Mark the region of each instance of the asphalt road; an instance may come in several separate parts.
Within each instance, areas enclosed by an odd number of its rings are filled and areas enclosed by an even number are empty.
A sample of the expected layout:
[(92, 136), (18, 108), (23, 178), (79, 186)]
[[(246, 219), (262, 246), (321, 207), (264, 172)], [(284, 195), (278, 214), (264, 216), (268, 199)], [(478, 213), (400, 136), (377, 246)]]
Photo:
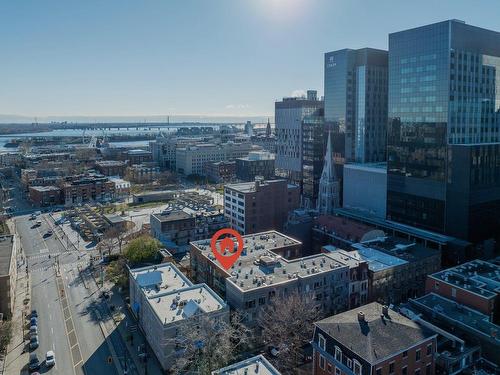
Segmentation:
[[(16, 228), (26, 255), (28, 268), (31, 276), (32, 300), (32, 308), (37, 310), (39, 316), (38, 323), (40, 345), (35, 351), (40, 361), (44, 360), (47, 351), (54, 350), (57, 364), (51, 369), (42, 364), (41, 373), (68, 375), (118, 375), (114, 366), (106, 361), (111, 355), (105, 342), (94, 312), (102, 304), (96, 291), (89, 288), (89, 283), (84, 283), (79, 270), (86, 268), (87, 256), (80, 254), (71, 247), (68, 251), (66, 244), (58, 229), (47, 215), (43, 215), (41, 227), (34, 227), (35, 221), (29, 220), (29, 216), (20, 216), (15, 218)], [(50, 228), (56, 232), (50, 236), (44, 236)]]

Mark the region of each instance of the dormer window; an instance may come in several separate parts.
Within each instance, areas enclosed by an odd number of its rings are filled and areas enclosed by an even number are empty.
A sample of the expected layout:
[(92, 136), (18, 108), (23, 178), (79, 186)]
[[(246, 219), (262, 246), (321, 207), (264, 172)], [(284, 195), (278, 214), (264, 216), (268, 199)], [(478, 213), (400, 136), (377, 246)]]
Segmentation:
[(319, 333), (318, 340), (318, 344), (320, 348), (320, 349), (325, 350), (326, 350), (326, 341), (324, 337), (320, 334)]
[(353, 371), (355, 375), (361, 375), (362, 371), (362, 366), (355, 358), (353, 361)]
[(341, 349), (337, 346), (335, 346), (335, 360), (339, 362), (343, 361), (342, 360), (342, 353)]

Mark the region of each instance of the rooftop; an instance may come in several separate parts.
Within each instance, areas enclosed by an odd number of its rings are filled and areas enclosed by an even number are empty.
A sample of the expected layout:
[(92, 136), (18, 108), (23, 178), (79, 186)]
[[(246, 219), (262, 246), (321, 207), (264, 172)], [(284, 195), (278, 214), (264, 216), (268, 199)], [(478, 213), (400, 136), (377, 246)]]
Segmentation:
[(379, 162), (375, 163), (349, 163), (345, 164), (345, 168), (355, 169), (367, 171), (383, 173), (387, 173), (387, 163), (385, 162)]
[(329, 232), (334, 236), (353, 242), (358, 242), (362, 240), (365, 235), (376, 228), (344, 217), (329, 215), (320, 215), (315, 222), (315, 228)]
[(360, 243), (353, 245), (352, 246), (356, 251), (351, 252), (354, 257), (358, 257), (366, 261), (370, 270), (376, 272), (389, 269), (395, 267), (403, 265), (409, 263), (409, 262), (400, 258), (386, 253), (370, 247)]
[(198, 284), (194, 285), (171, 263), (164, 263), (159, 265), (130, 270), (131, 275), (144, 293), (149, 303), (160, 320), (166, 324), (185, 319), (190, 317), (199, 311), (207, 313), (220, 310), (226, 307), (225, 302), (212, 291), (209, 287), (204, 284)]
[(438, 272), (429, 276), (435, 279), (440, 280), (459, 288), (464, 289), (487, 298), (495, 298), (500, 292), (500, 266), (492, 263), (480, 260), (473, 260), (473, 261), (451, 268)]
[[(383, 306), (375, 301), (371, 303), (327, 318), (314, 323), (322, 331), (352, 351), (372, 364), (402, 351), (413, 346), (434, 335), (434, 333), (400, 314), (389, 309), (387, 314), (383, 314)], [(363, 316), (364, 320), (360, 321), (359, 316)]]
[(324, 254), (318, 254), (292, 260), (288, 260), (277, 254), (279, 249), (284, 249), (290, 246), (300, 246), (300, 242), (276, 231), (270, 231), (243, 236), (244, 246), (243, 251), (235, 264), (227, 272), (221, 267), (212, 252), (210, 245), (210, 240), (205, 240), (190, 242), (206, 257), (222, 271), (229, 275), (227, 280), (242, 290), (246, 291), (279, 283), (292, 281), (301, 278), (305, 278), (347, 266)]
[(150, 215), (153, 216), (161, 222), (171, 222), (173, 221), (184, 220), (192, 218), (192, 216), (185, 212), (181, 210), (177, 210), (179, 211), (164, 211), (161, 213), (154, 213)]
[(103, 167), (118, 166), (124, 166), (125, 164), (125, 162), (124, 161), (112, 160), (101, 160), (96, 162), (96, 165)]
[[(365, 260), (360, 258), (357, 254), (357, 252), (351, 252), (341, 249), (337, 249), (332, 246), (331, 250), (328, 254), (329, 257), (337, 261), (350, 267), (351, 268), (359, 266), (360, 263), (366, 262)], [(323, 247), (328, 249), (331, 245), (328, 245)]]
[(265, 357), (261, 355), (256, 356), (236, 363), (212, 372), (212, 375), (253, 375), (251, 374), (260, 375), (280, 375), (279, 371), (273, 367)]
[(494, 340), (498, 343), (500, 343), (500, 326), (490, 322), (489, 320), (489, 316), (481, 313), (476, 310), (472, 309), (448, 299), (434, 293), (431, 293), (416, 299), (410, 300), (410, 305), (416, 306), (418, 310), (425, 311), (434, 316), (438, 316), (446, 321), (454, 321), (457, 325), (471, 329)]
[[(250, 182), (246, 182), (233, 184), (229, 184), (225, 185), (225, 188), (231, 189), (241, 193), (246, 193), (255, 192), (256, 190), (256, 183), (257, 182), (254, 181)], [(259, 186), (266, 186), (273, 183), (286, 183), (286, 180), (282, 180), (278, 179), (276, 180), (269, 180), (259, 181)], [(289, 187), (294, 185), (288, 185)]]
[(0, 275), (8, 275), (10, 270), (13, 247), (14, 236), (10, 235), (1, 235), (0, 238)]
[(58, 191), (60, 190), (60, 188), (56, 186), (30, 186), (29, 188), (30, 190), (34, 190), (40, 192)]

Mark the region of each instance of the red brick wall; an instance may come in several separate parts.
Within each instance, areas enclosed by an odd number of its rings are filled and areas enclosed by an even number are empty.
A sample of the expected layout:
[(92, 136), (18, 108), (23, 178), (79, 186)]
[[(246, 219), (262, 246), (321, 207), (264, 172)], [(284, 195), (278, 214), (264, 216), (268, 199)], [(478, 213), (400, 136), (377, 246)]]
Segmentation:
[[(432, 292), (448, 299), (453, 300), (477, 310), (487, 315), (491, 315), (494, 306), (490, 304), (490, 300), (469, 291), (454, 286), (445, 282), (445, 281), (436, 279), (429, 275), (426, 281), (426, 293), (430, 293)], [(456, 297), (452, 297), (452, 290), (454, 287), (456, 291)], [(436, 289), (436, 283), (440, 284)]]

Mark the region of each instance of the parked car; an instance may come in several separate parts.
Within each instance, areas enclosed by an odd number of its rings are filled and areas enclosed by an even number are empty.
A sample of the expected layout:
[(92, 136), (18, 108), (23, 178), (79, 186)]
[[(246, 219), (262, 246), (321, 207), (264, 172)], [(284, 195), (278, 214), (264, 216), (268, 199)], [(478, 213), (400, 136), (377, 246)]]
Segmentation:
[(30, 356), (29, 364), (29, 368), (30, 372), (32, 372), (39, 369), (40, 367), (40, 363), (35, 353), (31, 353)]
[(52, 230), (48, 230), (44, 235), (44, 237), (49, 237), (53, 235), (53, 231)]
[(38, 315), (37, 310), (33, 309), (31, 312), (31, 317), (34, 318), (32, 317), (38, 318)]
[(49, 351), (46, 353), (46, 357), (45, 364), (47, 367), (51, 367), (55, 365), (55, 355), (53, 351)]
[(38, 332), (37, 325), (34, 325), (30, 326), (30, 334), (38, 334)]
[(39, 344), (39, 342), (38, 335), (35, 335), (30, 338), (30, 342), (29, 346), (30, 350), (34, 350), (34, 349), (38, 348)]
[(31, 317), (30, 320), (30, 325), (37, 325), (37, 318), (35, 317)]

